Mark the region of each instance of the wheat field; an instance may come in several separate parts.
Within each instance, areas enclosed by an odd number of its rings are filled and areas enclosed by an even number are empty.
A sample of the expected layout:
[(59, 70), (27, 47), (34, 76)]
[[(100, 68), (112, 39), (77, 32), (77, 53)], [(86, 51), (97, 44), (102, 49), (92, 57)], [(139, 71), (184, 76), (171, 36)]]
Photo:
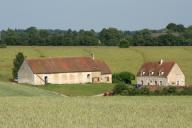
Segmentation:
[(67, 97), (6, 97), (2, 98), (1, 96), (0, 101), (0, 126), (3, 128), (192, 128), (192, 97), (88, 97), (73, 97), (75, 98)]

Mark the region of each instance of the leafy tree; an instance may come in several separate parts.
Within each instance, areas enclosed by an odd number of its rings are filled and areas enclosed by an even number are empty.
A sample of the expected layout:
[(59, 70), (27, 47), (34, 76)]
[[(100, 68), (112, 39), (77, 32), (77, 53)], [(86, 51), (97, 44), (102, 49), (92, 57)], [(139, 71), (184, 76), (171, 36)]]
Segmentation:
[(97, 45), (98, 44), (98, 40), (96, 36), (94, 31), (93, 30), (91, 31), (87, 31), (81, 30), (79, 33), (79, 37), (80, 45), (87, 46), (93, 45)]
[(19, 72), (20, 67), (22, 64), (25, 58), (23, 54), (24, 53), (19, 52), (16, 56), (13, 62), (13, 67), (12, 71), (13, 79), (17, 78), (18, 70)]
[(167, 29), (170, 30), (174, 32), (184, 32), (185, 30), (185, 29), (184, 25), (180, 24), (176, 25), (178, 24), (171, 23), (167, 25)]
[(115, 28), (110, 28), (106, 29), (104, 28), (99, 34), (99, 38), (101, 41), (103, 43), (108, 46), (115, 46), (119, 45), (119, 43), (121, 39), (123, 34), (122, 31), (119, 30)]
[(119, 46), (121, 48), (128, 48), (129, 46), (129, 42), (126, 40), (121, 40)]
[(183, 35), (186, 40), (186, 41), (189, 40), (191, 41), (188, 41), (188, 42), (192, 42), (192, 26), (189, 26), (185, 31), (185, 33)]
[(180, 24), (178, 25), (177, 26), (177, 30), (175, 31), (180, 32), (184, 32), (185, 30), (185, 29), (184, 25)]
[(9, 45), (15, 45), (20, 44), (19, 39), (20, 41), (20, 38), (18, 34), (19, 33), (14, 30), (10, 29), (9, 29), (4, 33), (2, 34), (5, 35), (3, 40), (5, 40), (3, 41)]
[(175, 23), (172, 23), (168, 24), (166, 28), (169, 30), (175, 31), (177, 29), (177, 25)]
[(135, 75), (131, 74), (133, 73), (127, 72), (121, 72), (119, 75), (122, 81), (126, 83), (127, 84), (131, 84), (132, 82), (130, 81), (135, 80)]
[(131, 81), (134, 80), (135, 80), (135, 75), (129, 72), (120, 72), (122, 73), (114, 74), (113, 75), (113, 83), (115, 83), (122, 82), (127, 84), (131, 84)]
[(171, 34), (166, 34), (168, 35), (163, 35), (159, 37), (158, 38), (158, 45), (163, 46), (167, 46), (176, 45), (180, 45), (178, 43), (181, 41), (175, 36)]
[(139, 31), (122, 31), (115, 28), (102, 29), (102, 31), (98, 32), (93, 31), (95, 30), (83, 30), (77, 31), (69, 29), (67, 30), (63, 30), (55, 29), (57, 30), (45, 29), (37, 29), (36, 27), (32, 27), (25, 29), (10, 29), (1, 31), (2, 36), (3, 34), (3, 38), (2, 40), (4, 44), (11, 45), (24, 45), (32, 46), (30, 45), (47, 46), (89, 46), (94, 45), (94, 46), (98, 45), (111, 46), (120, 46), (120, 41), (123, 48), (125, 43), (123, 43), (122, 39), (127, 40), (130, 46), (132, 45), (137, 46), (160, 46), (165, 45), (163, 46), (178, 45), (188, 45), (186, 46), (192, 45), (192, 27), (190, 26), (186, 29), (184, 25), (180, 24), (177, 24), (171, 23), (167, 25), (167, 29), (155, 30), (144, 29)]

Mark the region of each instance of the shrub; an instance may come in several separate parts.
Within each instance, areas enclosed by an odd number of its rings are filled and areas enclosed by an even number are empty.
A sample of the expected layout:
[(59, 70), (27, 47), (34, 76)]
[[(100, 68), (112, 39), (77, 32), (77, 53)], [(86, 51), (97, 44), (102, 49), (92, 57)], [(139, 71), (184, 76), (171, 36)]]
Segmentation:
[(128, 86), (127, 91), (128, 89), (128, 94), (129, 96), (133, 96), (137, 94), (138, 94), (138, 93), (137, 89), (133, 86)]
[(170, 86), (170, 88), (169, 86), (167, 90), (168, 94), (175, 94), (176, 92), (176, 87), (172, 86)]
[(160, 89), (157, 89), (153, 92), (151, 93), (154, 95), (161, 95), (161, 93)]
[(135, 80), (135, 75), (131, 74), (133, 73), (127, 72), (121, 72), (119, 75), (119, 76), (123, 83), (124, 82), (127, 84), (131, 84), (131, 81), (134, 80)]
[(129, 42), (126, 40), (121, 40), (119, 46), (121, 48), (128, 48), (129, 46)]
[(123, 90), (120, 95), (125, 96), (129, 95), (129, 93), (128, 89), (124, 90)]
[(0, 44), (0, 48), (7, 48), (7, 45), (3, 43), (4, 44)]
[(168, 87), (164, 87), (164, 88), (160, 90), (160, 94), (165, 95), (169, 95), (176, 94), (176, 87), (172, 86)]
[(113, 83), (123, 82), (127, 84), (131, 84), (131, 81), (134, 80), (135, 80), (135, 75), (129, 72), (123, 72), (119, 73), (113, 74)]
[(168, 95), (168, 87), (164, 87), (161, 91), (160, 89), (160, 94), (164, 95)]
[(125, 89), (126, 91), (127, 86), (123, 83), (120, 83), (116, 85), (115, 86), (113, 89), (113, 93), (116, 94), (121, 94)]
[(145, 86), (139, 89), (139, 94), (143, 95), (147, 95), (151, 93), (150, 92), (149, 88), (148, 88)]
[(181, 90), (179, 93), (177, 88), (173, 86), (168, 86), (170, 87), (162, 87), (158, 88), (153, 92), (152, 93), (152, 94), (157, 95), (173, 95), (174, 94), (175, 95), (181, 93)]
[(192, 95), (192, 87), (184, 87), (182, 91), (181, 90), (180, 95)]
[(174, 86), (164, 87), (159, 87), (154, 91), (150, 91), (150, 89), (146, 86), (140, 88), (136, 88), (136, 87), (132, 85), (126, 86), (126, 84), (124, 84), (120, 83), (122, 84), (117, 84), (114, 89), (113, 88), (115, 94), (119, 94), (124, 96), (128, 95), (126, 96), (144, 95), (192, 95), (192, 87), (178, 87), (178, 88)]

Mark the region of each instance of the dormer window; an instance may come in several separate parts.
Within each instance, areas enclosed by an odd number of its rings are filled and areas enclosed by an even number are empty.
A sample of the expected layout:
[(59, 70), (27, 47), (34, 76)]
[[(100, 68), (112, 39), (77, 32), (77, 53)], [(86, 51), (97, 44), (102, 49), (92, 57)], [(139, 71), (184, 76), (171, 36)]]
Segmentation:
[(163, 76), (164, 74), (164, 72), (159, 72), (159, 76)]
[(154, 75), (154, 72), (150, 72), (150, 75)]
[(141, 76), (145, 75), (145, 72), (141, 72)]

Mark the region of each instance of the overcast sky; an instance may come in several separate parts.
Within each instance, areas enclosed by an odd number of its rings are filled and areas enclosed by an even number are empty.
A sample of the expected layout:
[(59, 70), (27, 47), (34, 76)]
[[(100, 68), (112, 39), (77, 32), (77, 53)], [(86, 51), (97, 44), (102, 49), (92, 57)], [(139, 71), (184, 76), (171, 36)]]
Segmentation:
[(65, 29), (69, 28), (78, 30), (81, 29), (94, 29), (98, 31), (105, 27), (116, 27), (120, 29), (127, 30), (137, 30), (146, 28), (157, 29), (164, 27), (169, 23), (172, 22), (183, 24), (187, 26), (192, 24), (192, 0), (0, 0), (0, 29), (15, 28), (26, 28), (31, 26), (35, 26), (39, 28)]

